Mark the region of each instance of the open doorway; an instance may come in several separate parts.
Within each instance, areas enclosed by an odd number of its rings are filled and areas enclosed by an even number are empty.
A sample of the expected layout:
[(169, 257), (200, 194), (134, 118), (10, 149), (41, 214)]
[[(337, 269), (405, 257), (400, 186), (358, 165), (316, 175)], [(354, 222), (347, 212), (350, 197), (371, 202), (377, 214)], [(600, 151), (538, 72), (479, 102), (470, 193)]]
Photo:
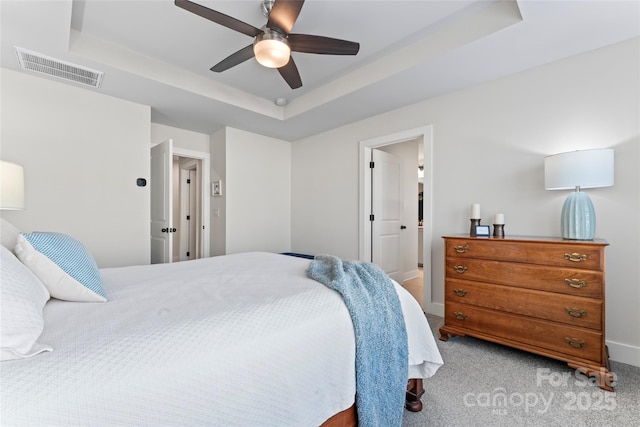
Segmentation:
[[(180, 211), (179, 216), (174, 216), (175, 222), (184, 231), (174, 238), (179, 242), (173, 244), (173, 252), (177, 246), (179, 260), (196, 259), (210, 256), (210, 194), (209, 190), (210, 174), (210, 153), (189, 150), (173, 146), (172, 157), (180, 159), (179, 174), (180, 178), (184, 183), (178, 197), (173, 199), (173, 207), (179, 206)], [(185, 184), (187, 180), (191, 180), (189, 184)]]
[[(371, 174), (369, 172), (369, 160), (373, 149), (418, 139), (422, 141), (422, 165), (424, 166), (422, 207), (423, 211), (422, 234), (422, 255), (423, 309), (428, 313), (436, 313), (437, 309), (432, 303), (431, 262), (432, 227), (432, 154), (433, 134), (432, 124), (422, 127), (408, 130), (367, 140), (360, 141), (359, 154), (360, 169), (359, 234), (359, 258), (364, 261), (371, 258), (371, 243), (372, 239), (371, 232), (369, 210), (375, 196), (372, 192)], [(415, 199), (415, 191), (417, 187), (417, 174), (419, 155), (414, 160), (414, 164), (411, 168), (415, 176), (415, 186), (411, 196)], [(410, 244), (414, 244), (418, 238), (416, 230), (415, 240), (411, 239)], [(419, 222), (415, 221), (416, 229)]]
[(210, 153), (191, 151), (172, 146), (174, 142), (170, 139), (151, 147), (151, 264), (166, 263), (210, 256), (210, 233), (209, 229), (210, 217), (210, 196), (208, 189), (210, 178)]
[(174, 235), (172, 253), (173, 262), (200, 258), (203, 256), (201, 243), (202, 235), (199, 231), (203, 229), (202, 206), (202, 160), (174, 155), (173, 160), (174, 177), (172, 186), (173, 196), (173, 213), (174, 221), (178, 226)]

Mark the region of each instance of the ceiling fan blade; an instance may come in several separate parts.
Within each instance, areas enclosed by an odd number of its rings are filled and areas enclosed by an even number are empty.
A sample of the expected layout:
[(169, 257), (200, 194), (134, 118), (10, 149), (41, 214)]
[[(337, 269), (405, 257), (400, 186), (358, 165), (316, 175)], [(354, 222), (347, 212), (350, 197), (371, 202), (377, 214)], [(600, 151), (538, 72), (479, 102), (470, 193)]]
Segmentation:
[(275, 0), (268, 18), (267, 27), (273, 30), (277, 31), (285, 36), (291, 31), (299, 15), (305, 0)]
[(285, 66), (278, 68), (280, 74), (287, 83), (292, 89), (296, 89), (302, 86), (301, 78), (296, 65), (292, 57), (291, 56), (289, 62)]
[(175, 5), (195, 14), (218, 24), (252, 37), (254, 37), (264, 32), (263, 31), (237, 19), (195, 3), (188, 0), (175, 0)]
[(222, 72), (239, 64), (253, 57), (254, 57), (253, 43), (227, 57), (211, 68), (211, 71), (218, 72)]
[(360, 46), (359, 43), (327, 37), (303, 34), (289, 34), (288, 41), (292, 51), (306, 53), (322, 54), (341, 55), (357, 55)]

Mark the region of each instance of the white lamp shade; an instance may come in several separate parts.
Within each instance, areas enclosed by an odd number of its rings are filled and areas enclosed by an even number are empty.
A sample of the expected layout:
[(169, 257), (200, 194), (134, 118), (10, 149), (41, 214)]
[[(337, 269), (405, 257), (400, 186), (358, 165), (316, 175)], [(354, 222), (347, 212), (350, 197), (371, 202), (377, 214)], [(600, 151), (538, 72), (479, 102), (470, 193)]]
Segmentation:
[(254, 44), (254, 53), (257, 61), (262, 65), (269, 68), (279, 68), (284, 66), (290, 61), (290, 49), (288, 45), (280, 40), (270, 39), (264, 39)]
[(614, 149), (591, 149), (589, 150), (580, 150), (557, 154), (545, 158), (545, 189), (550, 190), (562, 190), (579, 188), (589, 188), (606, 187), (614, 185)]
[(11, 210), (19, 210), (24, 209), (24, 174), (23, 167), (19, 165), (4, 161), (0, 161), (0, 209)]

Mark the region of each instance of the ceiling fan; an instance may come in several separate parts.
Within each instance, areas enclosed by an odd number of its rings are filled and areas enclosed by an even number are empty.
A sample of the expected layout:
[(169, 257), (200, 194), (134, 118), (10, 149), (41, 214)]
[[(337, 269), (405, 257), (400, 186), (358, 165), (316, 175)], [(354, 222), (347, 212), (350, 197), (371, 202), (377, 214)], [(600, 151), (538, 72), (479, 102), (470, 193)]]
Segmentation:
[(305, 0), (262, 0), (262, 6), (263, 14), (268, 17), (267, 23), (260, 29), (229, 16), (188, 0), (175, 0), (175, 5), (211, 21), (254, 38), (254, 42), (227, 57), (210, 69), (215, 72), (221, 72), (233, 67), (255, 56), (257, 61), (263, 66), (271, 68), (277, 68), (280, 74), (290, 87), (294, 89), (301, 87), (302, 83), (298, 69), (291, 55), (291, 51), (305, 53), (339, 55), (356, 55), (359, 50), (359, 43), (321, 36), (290, 33), (300, 13)]

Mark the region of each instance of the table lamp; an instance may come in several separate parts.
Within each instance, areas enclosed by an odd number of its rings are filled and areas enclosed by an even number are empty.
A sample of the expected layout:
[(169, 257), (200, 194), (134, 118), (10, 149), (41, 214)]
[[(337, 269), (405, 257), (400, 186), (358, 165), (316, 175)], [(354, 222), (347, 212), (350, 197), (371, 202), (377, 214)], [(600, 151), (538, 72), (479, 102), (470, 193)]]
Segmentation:
[(594, 207), (588, 195), (581, 189), (590, 188), (606, 187), (614, 185), (614, 149), (590, 149), (573, 151), (549, 156), (545, 158), (545, 190), (559, 190), (574, 189), (575, 191), (568, 196), (562, 208), (561, 221), (561, 234), (563, 239), (580, 240), (593, 240), (595, 233), (596, 220)]

